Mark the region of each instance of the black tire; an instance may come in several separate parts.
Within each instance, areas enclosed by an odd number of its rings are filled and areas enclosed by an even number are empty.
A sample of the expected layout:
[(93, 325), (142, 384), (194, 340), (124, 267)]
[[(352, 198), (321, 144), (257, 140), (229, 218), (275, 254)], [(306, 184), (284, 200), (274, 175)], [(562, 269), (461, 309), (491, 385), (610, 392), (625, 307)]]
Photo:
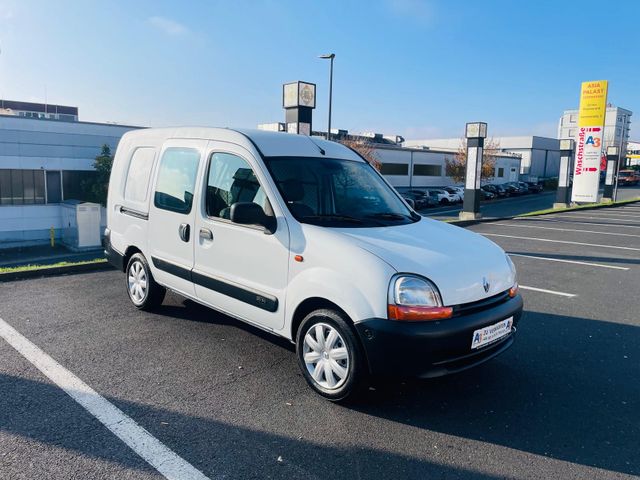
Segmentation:
[(448, 199), (444, 198), (440, 201), (441, 206), (442, 205), (449, 205), (449, 203), (450, 203)]
[[(313, 390), (328, 400), (337, 402), (355, 398), (363, 389), (368, 379), (368, 372), (364, 353), (361, 345), (348, 318), (344, 313), (329, 309), (319, 309), (308, 314), (303, 320), (298, 330), (296, 338), (296, 352), (300, 368), (306, 381)], [(338, 333), (339, 337), (334, 344), (339, 346), (343, 343), (346, 348), (348, 361), (346, 369), (347, 372), (343, 380), (338, 380), (333, 388), (328, 388), (320, 383), (326, 383), (327, 383), (326, 370), (321, 375), (321, 382), (315, 380), (305, 360), (305, 349), (309, 349), (305, 342), (305, 337), (310, 330), (314, 329), (319, 325), (326, 333), (331, 331), (324, 326), (330, 327)], [(339, 379), (339, 375), (330, 374), (334, 380)], [(345, 362), (341, 360), (340, 366), (344, 367)], [(314, 330), (310, 335), (317, 337)], [(330, 356), (326, 361), (333, 360)], [(313, 353), (311, 350), (306, 353)]]
[[(148, 311), (153, 309), (161, 305), (166, 294), (166, 288), (158, 284), (154, 279), (146, 259), (141, 253), (136, 253), (129, 258), (125, 274), (125, 283), (128, 295), (131, 301), (137, 309)], [(142, 280), (142, 274), (138, 278), (136, 272), (143, 272), (146, 287), (143, 291), (132, 286), (130, 279), (131, 276), (136, 280)]]

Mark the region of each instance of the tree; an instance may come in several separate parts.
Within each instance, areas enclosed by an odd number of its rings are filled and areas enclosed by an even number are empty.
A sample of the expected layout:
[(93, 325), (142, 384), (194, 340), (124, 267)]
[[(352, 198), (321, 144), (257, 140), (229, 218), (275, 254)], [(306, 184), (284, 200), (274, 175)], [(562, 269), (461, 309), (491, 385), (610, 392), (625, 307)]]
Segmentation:
[(348, 147), (354, 150), (358, 153), (370, 164), (379, 171), (380, 171), (382, 163), (377, 159), (375, 147), (374, 148), (373, 144), (365, 140), (355, 139), (350, 139), (348, 138), (339, 140), (339, 142)]
[[(445, 163), (446, 175), (452, 177), (455, 182), (463, 182), (465, 177), (467, 158), (467, 139), (462, 137), (460, 145), (453, 158), (449, 158), (445, 159)], [(501, 154), (499, 142), (491, 138), (485, 140), (484, 144), (481, 175), (481, 179), (484, 180), (494, 177), (496, 160)]]
[(99, 155), (95, 159), (94, 165), (95, 173), (92, 178), (82, 182), (82, 188), (87, 196), (87, 200), (106, 205), (109, 180), (113, 161), (113, 157), (109, 145), (104, 144)]

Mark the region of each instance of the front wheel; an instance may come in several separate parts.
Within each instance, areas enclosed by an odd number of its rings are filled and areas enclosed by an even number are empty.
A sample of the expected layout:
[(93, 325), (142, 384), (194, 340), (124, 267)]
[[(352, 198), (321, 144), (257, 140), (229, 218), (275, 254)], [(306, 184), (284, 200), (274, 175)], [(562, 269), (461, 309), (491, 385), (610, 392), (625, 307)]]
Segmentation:
[(165, 297), (166, 289), (154, 281), (146, 258), (140, 253), (135, 253), (129, 260), (126, 271), (126, 284), (129, 297), (132, 302), (138, 309), (145, 310), (150, 310), (160, 305)]
[(296, 345), (298, 361), (304, 377), (311, 388), (324, 397), (332, 401), (342, 401), (355, 394), (363, 387), (367, 376), (366, 365), (363, 352), (358, 340), (345, 315), (337, 311), (326, 309), (321, 309), (310, 313), (302, 322), (297, 334)]

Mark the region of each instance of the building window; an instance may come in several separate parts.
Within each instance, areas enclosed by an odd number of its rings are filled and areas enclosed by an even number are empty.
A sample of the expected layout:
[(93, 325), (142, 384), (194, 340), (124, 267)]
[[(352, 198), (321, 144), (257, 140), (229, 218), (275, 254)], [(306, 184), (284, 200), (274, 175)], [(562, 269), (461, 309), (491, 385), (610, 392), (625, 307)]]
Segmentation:
[(503, 178), (504, 176), (504, 168), (500, 167), (499, 169), (498, 167), (498, 172), (497, 176), (500, 178)]
[(573, 138), (575, 137), (576, 131), (575, 129), (569, 129), (568, 132), (568, 136), (569, 138)]
[(569, 119), (569, 123), (574, 124), (576, 123), (576, 115), (574, 114), (570, 114)]
[(61, 175), (60, 171), (46, 171), (46, 177), (47, 203), (51, 204), (54, 203), (60, 203), (62, 200), (61, 179)]
[(95, 171), (62, 171), (63, 199), (68, 200), (72, 199), (85, 201), (90, 199), (90, 195), (87, 189), (89, 185), (93, 180), (97, 174)]
[(442, 176), (442, 165), (423, 165), (417, 164), (414, 165), (413, 174), (417, 176)]
[(409, 164), (389, 163), (383, 163), (381, 167), (381, 173), (384, 175), (401, 175), (405, 176), (408, 175), (409, 169)]
[(0, 205), (23, 205), (44, 204), (44, 171), (40, 170), (30, 170), (4, 169), (0, 171)]

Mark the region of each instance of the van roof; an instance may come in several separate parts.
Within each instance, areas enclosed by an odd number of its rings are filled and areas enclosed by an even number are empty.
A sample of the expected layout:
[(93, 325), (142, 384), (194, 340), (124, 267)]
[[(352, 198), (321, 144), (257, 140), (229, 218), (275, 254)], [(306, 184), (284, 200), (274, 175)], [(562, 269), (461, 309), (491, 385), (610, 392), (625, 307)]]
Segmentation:
[(152, 128), (130, 131), (125, 134), (126, 139), (130, 141), (150, 140), (154, 142), (160, 142), (170, 139), (201, 139), (231, 142), (243, 146), (249, 150), (258, 149), (261, 154), (266, 157), (289, 156), (329, 158), (336, 158), (363, 161), (361, 157), (350, 149), (339, 143), (328, 141), (319, 137), (313, 137), (261, 130), (220, 128), (212, 127), (171, 127), (167, 128)]

